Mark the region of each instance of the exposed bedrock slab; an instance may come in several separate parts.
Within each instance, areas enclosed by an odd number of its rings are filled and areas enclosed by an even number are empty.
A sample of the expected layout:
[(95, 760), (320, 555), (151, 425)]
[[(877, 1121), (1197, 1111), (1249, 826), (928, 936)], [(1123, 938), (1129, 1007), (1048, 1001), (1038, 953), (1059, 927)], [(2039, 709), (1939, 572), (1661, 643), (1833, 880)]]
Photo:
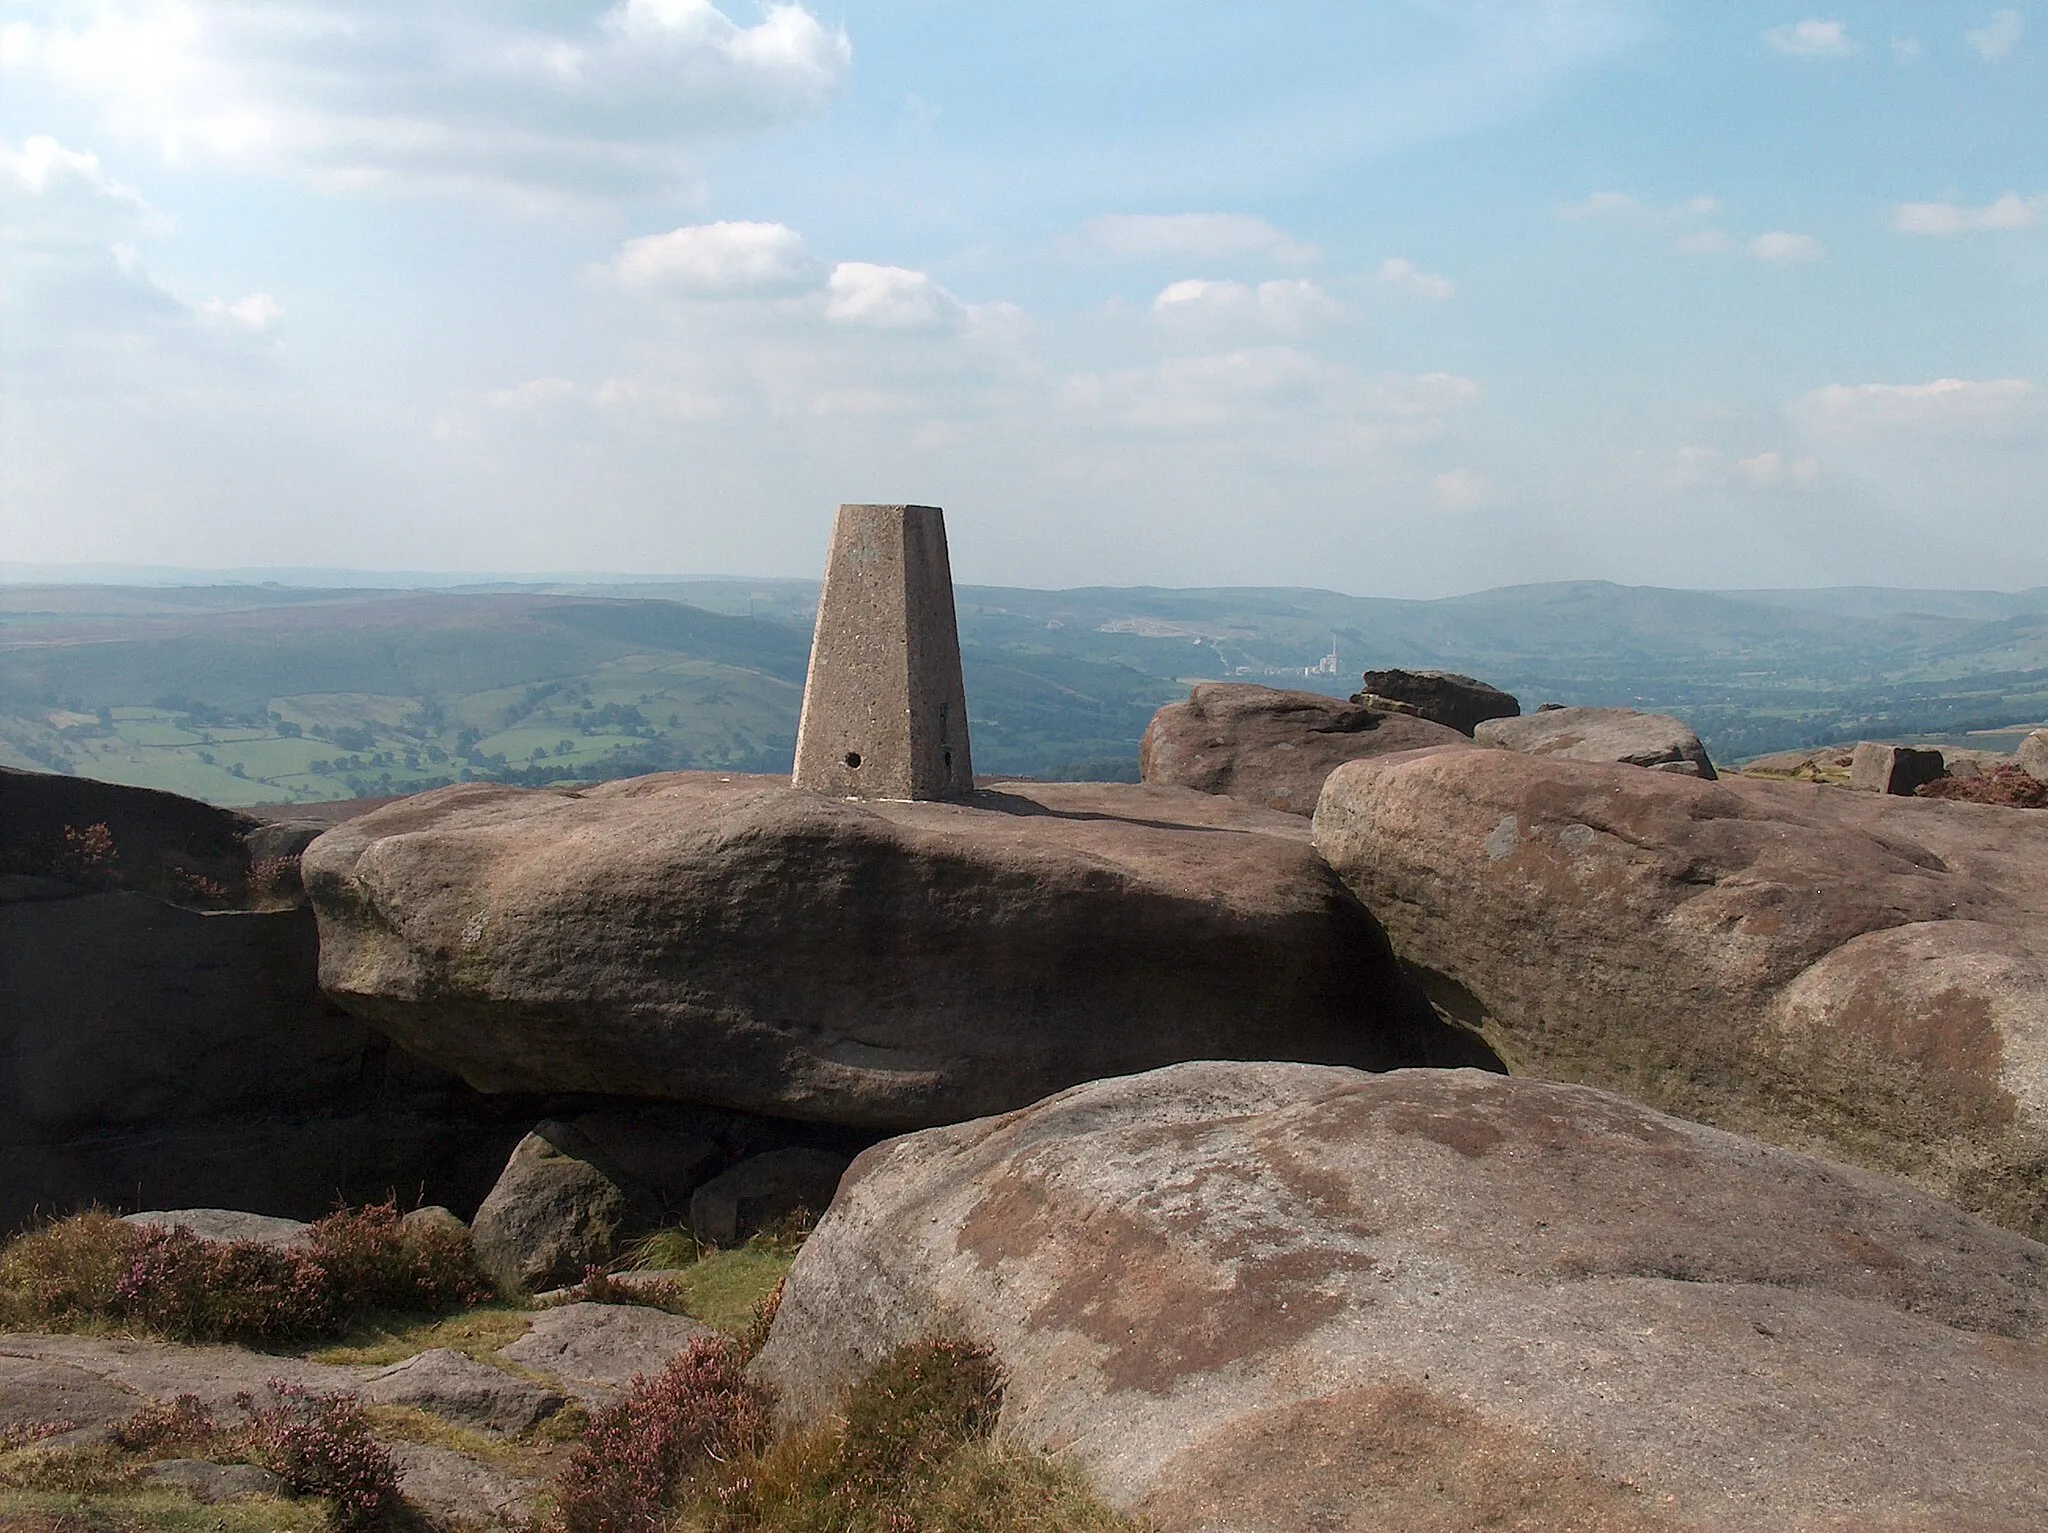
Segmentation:
[(1458, 730), (1430, 719), (1312, 693), (1236, 683), (1202, 683), (1193, 687), (1187, 700), (1162, 707), (1152, 718), (1139, 746), (1140, 774), (1146, 783), (1228, 795), (1299, 815), (1312, 815), (1324, 779), (1345, 761), (1434, 746), (1467, 744)]
[(1111, 1500), (1173, 1533), (1438, 1533), (1477, 1528), (1648, 1533), (2019, 1533), (2047, 1526), (2048, 1248), (1965, 1215), (1912, 1186), (1675, 1119), (1594, 1089), (1460, 1071), (1361, 1072), (1299, 1065), (1198, 1063), (1079, 1087), (1013, 1115), (907, 1136), (867, 1151), (792, 1268), (770, 1340), (755, 1366), (800, 1420), (829, 1409), (834, 1393), (900, 1342), (958, 1331), (994, 1348), (1008, 1379), (999, 1431), (1034, 1448), (1071, 1452)]
[(1352, 700), (1377, 697), (1412, 706), (1423, 718), (1440, 723), (1470, 737), (1479, 724), (1490, 719), (1519, 716), (1520, 704), (1513, 695), (1469, 676), (1441, 670), (1382, 669), (1362, 673), (1362, 692)]
[(906, 1128), (1016, 1107), (1076, 1081), (1200, 1056), (1294, 1058), (1370, 1066), (1474, 1060), (1401, 973), (1378, 925), (1315, 853), (1301, 819), (1186, 790), (1093, 784), (1011, 784), (963, 803), (857, 802), (794, 791), (780, 780), (679, 772), (570, 792), (473, 785), (438, 790), (353, 820), (322, 837), (305, 854), (306, 883), (321, 918), (321, 981), (350, 1010), (486, 1091), (583, 1090), (660, 1097), (858, 1126)]
[(1997, 1221), (2039, 1235), (2048, 1231), (2048, 818), (2029, 811), (1746, 779), (1710, 783), (1623, 767), (1469, 750), (1346, 765), (1327, 782), (1314, 824), (1317, 846), (1380, 919), (1442, 1008), (1482, 1031), (1514, 1071), (1606, 1086), (1693, 1118), (1913, 1177)]
[(1623, 708), (1549, 707), (1527, 716), (1489, 719), (1477, 725), (1474, 734), (1479, 744), (1531, 754), (1597, 762), (1615, 762), (1712, 780), (1718, 775), (1693, 729), (1673, 717)]

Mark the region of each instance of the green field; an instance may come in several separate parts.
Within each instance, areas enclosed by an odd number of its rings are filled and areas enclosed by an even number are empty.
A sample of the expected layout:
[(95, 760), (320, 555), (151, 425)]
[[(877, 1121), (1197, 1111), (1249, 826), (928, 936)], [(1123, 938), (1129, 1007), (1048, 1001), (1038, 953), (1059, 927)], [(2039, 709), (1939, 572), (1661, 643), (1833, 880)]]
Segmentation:
[[(336, 590), (251, 586), (0, 586), (0, 762), (172, 790), (223, 804), (309, 802), (410, 792), (465, 779), (571, 783), (673, 768), (782, 772), (790, 767), (816, 593), (814, 583), (701, 580), (600, 587), (548, 586), (437, 591)], [(1372, 600), (1313, 590), (959, 589), (957, 597), (976, 768), (985, 775), (1133, 777), (1137, 742), (1152, 713), (1197, 680), (1227, 678), (1347, 695), (1366, 666), (1441, 666), (1480, 676), (1536, 703), (1628, 704), (1684, 717), (1723, 762), (1844, 739), (1937, 737), (2008, 749), (2017, 736), (1974, 733), (2048, 719), (2048, 594), (1859, 591), (1706, 593), (1579, 583), (1514, 588), (1440, 601)], [(1335, 644), (1339, 673), (1303, 675)]]

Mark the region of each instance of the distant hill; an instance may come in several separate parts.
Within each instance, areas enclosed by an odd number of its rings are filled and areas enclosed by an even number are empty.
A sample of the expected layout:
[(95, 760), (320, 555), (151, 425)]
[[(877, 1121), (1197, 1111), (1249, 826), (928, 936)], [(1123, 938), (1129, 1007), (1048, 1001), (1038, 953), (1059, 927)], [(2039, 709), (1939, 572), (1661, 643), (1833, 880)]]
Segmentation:
[[(675, 767), (778, 771), (789, 766), (816, 596), (815, 582), (702, 578), (541, 584), (490, 581), (459, 589), (337, 589), (290, 584), (0, 585), (0, 761), (173, 789), (218, 802), (305, 801), (418, 789), (468, 776), (527, 782), (591, 779)], [(1089, 588), (1059, 591), (963, 586), (956, 592), (977, 767), (990, 774), (1130, 776), (1145, 720), (1195, 680), (1229, 677), (1345, 694), (1368, 666), (1444, 666), (1485, 677), (1525, 700), (1642, 706), (1685, 717), (1723, 761), (1846, 738), (1959, 734), (2048, 717), (2048, 593), (1843, 590), (1703, 592), (1576, 582), (1512, 587), (1440, 600), (1361, 598), (1312, 589)], [(1315, 672), (1334, 645), (1337, 673)]]

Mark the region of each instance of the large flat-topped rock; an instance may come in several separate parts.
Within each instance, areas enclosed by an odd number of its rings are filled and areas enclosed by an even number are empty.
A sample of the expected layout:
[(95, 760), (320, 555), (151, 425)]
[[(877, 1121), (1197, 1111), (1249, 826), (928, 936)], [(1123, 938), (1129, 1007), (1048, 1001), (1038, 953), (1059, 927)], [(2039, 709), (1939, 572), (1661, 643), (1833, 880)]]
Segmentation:
[(582, 1090), (659, 1097), (874, 1128), (914, 1127), (1018, 1107), (1074, 1082), (1196, 1057), (1285, 1058), (1369, 1066), (1470, 1059), (1399, 972), (1380, 927), (1311, 849), (1302, 819), (1191, 791), (1126, 785), (1005, 784), (965, 802), (859, 802), (794, 791), (777, 779), (678, 772), (575, 792), (468, 785), (423, 794), (335, 828), (306, 852), (305, 879), (322, 923), (322, 984), (349, 1009), (485, 1090)]
[(1324, 780), (1342, 762), (1422, 748), (1467, 745), (1459, 731), (1426, 718), (1311, 693), (1235, 683), (1195, 684), (1187, 700), (1161, 707), (1150, 722), (1138, 749), (1141, 778), (1149, 784), (1181, 786), (1239, 798), (1306, 817), (1312, 814)]
[(961, 797), (974, 787), (954, 603), (942, 511), (929, 506), (850, 504), (839, 507), (821, 595), (796, 749), (795, 784), (802, 789), (860, 798), (931, 799)]

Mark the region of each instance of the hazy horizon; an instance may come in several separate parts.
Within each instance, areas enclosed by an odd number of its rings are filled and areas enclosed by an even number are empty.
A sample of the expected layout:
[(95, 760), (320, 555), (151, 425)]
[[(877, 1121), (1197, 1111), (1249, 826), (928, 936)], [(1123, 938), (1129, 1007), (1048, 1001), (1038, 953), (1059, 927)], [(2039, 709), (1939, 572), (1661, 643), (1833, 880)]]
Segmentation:
[[(38, 565), (0, 560), (0, 587), (91, 586), (166, 588), (237, 586), (349, 590), (444, 590), (456, 594), (492, 586), (605, 586), (688, 584), (817, 585), (820, 575), (768, 575), (727, 572), (560, 570), (549, 571), (393, 570), (309, 566), (204, 568), (163, 565), (81, 564)], [(1085, 590), (1197, 593), (1207, 591), (1321, 592), (1357, 600), (1451, 601), (1524, 589), (1608, 584), (1624, 589), (1726, 597), (1872, 594), (2021, 597), (2048, 594), (2048, 586), (2006, 587), (1889, 586), (1865, 584), (1826, 586), (1682, 586), (1626, 583), (1588, 577), (1511, 583), (1418, 598), (1303, 584), (1269, 585), (1228, 584), (1181, 586), (1142, 582), (1124, 585), (1035, 586), (955, 579), (958, 588), (1027, 590), (1049, 594)]]

